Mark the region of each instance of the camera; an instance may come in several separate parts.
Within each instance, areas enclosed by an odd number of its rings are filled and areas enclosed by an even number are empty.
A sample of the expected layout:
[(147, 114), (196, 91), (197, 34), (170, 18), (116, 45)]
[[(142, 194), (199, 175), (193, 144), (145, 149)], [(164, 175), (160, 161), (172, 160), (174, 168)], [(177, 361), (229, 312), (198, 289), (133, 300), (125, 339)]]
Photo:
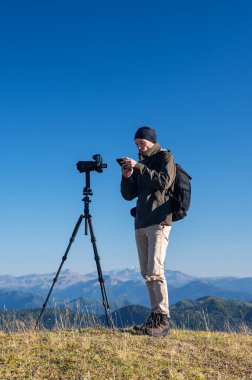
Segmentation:
[(76, 165), (79, 172), (81, 173), (93, 171), (98, 171), (96, 172), (101, 173), (103, 172), (103, 168), (107, 168), (107, 164), (104, 164), (103, 161), (102, 156), (99, 154), (94, 154), (93, 157), (94, 161), (79, 161)]

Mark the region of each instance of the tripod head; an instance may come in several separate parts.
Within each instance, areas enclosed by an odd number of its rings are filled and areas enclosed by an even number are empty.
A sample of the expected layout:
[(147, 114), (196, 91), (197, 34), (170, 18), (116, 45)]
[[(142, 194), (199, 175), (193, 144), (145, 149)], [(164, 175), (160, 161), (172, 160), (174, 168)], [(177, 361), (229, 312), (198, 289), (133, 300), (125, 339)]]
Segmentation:
[(87, 171), (85, 172), (86, 176), (86, 184), (83, 190), (83, 195), (89, 197), (87, 196), (92, 196), (93, 194), (93, 192), (91, 188), (90, 181), (90, 171)]

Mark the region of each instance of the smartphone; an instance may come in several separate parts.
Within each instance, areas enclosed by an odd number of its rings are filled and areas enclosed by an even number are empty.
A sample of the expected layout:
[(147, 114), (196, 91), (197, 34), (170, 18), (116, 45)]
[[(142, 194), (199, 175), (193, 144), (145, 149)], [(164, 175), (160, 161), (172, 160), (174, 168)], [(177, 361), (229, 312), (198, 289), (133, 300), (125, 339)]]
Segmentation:
[(122, 165), (123, 158), (119, 158), (115, 160), (117, 161), (117, 162), (121, 167)]

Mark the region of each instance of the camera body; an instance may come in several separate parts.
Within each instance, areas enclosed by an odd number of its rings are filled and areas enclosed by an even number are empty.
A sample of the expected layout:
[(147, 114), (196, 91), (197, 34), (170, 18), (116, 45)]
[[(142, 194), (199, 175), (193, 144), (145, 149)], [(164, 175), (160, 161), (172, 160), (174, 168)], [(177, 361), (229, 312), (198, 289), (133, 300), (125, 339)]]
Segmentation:
[(107, 164), (104, 164), (103, 161), (102, 156), (99, 154), (94, 154), (93, 157), (94, 161), (79, 161), (76, 165), (79, 172), (81, 173), (93, 171), (97, 171), (98, 173), (102, 173), (104, 168), (107, 168)]

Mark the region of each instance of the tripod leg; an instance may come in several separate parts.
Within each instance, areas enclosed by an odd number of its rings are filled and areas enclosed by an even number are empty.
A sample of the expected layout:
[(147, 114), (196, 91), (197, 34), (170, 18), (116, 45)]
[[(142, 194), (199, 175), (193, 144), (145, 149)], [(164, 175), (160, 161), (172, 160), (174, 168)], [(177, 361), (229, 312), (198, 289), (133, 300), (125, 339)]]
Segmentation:
[(105, 287), (105, 282), (102, 273), (100, 262), (100, 258), (98, 252), (98, 250), (96, 244), (96, 239), (94, 235), (94, 232), (92, 224), (91, 216), (90, 213), (87, 217), (91, 237), (91, 241), (93, 246), (94, 256), (96, 263), (98, 275), (102, 296), (104, 308), (108, 327), (110, 327), (114, 329), (114, 325), (112, 317), (111, 310), (109, 304)]
[(71, 237), (69, 241), (69, 243), (64, 255), (62, 258), (62, 260), (58, 270), (52, 284), (46, 299), (44, 303), (41, 311), (37, 320), (36, 324), (35, 329), (38, 327), (40, 320), (44, 312), (49, 299), (55, 284), (57, 281), (59, 275), (64, 263), (66, 260), (70, 249), (72, 244), (74, 241), (80, 226), (83, 218), (83, 215), (81, 215), (78, 220), (75, 227)]

